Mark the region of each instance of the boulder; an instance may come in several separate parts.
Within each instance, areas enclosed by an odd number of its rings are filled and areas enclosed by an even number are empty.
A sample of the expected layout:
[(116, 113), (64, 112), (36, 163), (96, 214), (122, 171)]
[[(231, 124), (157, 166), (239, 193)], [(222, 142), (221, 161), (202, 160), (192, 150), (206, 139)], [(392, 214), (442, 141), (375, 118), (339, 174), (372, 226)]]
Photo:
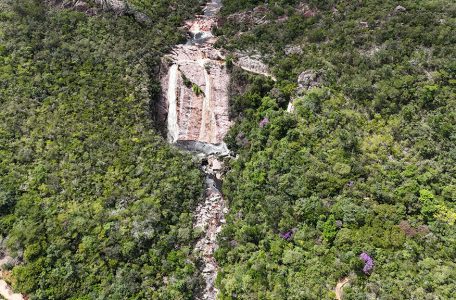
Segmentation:
[(303, 51), (301, 47), (296, 45), (290, 45), (285, 47), (284, 51), (286, 55), (299, 55), (303, 53)]
[(362, 21), (360, 22), (359, 23), (360, 27), (363, 28), (369, 28), (369, 23), (367, 22)]
[(109, 10), (113, 11), (117, 14), (124, 14), (127, 12), (128, 8), (127, 2), (123, 0), (95, 0), (95, 3), (104, 10)]
[(238, 58), (237, 62), (238, 66), (245, 70), (258, 74), (269, 74), (269, 70), (268, 66), (264, 63), (257, 57), (253, 57), (245, 55), (240, 55)]
[(4, 270), (7, 266), (13, 266), (17, 264), (17, 260), (16, 260), (9, 256), (6, 256), (1, 259), (0, 260), (0, 270)]
[(407, 10), (406, 8), (400, 5), (398, 5), (394, 10), (395, 13), (406, 12)]
[(313, 87), (320, 86), (321, 84), (321, 76), (316, 72), (312, 70), (307, 70), (303, 72), (298, 76), (298, 87), (300, 91), (305, 90), (307, 90)]
[(151, 20), (148, 15), (145, 14), (139, 11), (133, 10), (132, 13), (135, 19), (138, 23), (147, 24), (151, 23)]

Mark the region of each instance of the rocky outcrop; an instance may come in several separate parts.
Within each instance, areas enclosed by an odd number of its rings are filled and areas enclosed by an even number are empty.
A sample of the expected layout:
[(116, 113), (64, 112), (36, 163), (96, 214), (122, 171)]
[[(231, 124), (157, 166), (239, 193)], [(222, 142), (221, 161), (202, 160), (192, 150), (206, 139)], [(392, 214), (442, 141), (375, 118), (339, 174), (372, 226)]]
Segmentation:
[(275, 81), (276, 80), (274, 76), (271, 73), (268, 66), (263, 62), (262, 61), (260, 56), (258, 55), (249, 56), (245, 54), (239, 53), (236, 54), (237, 60), (233, 63), (237, 66), (241, 68), (246, 71), (257, 74), (263, 75), (271, 78)]
[(119, 14), (125, 14), (128, 10), (129, 8), (127, 2), (124, 0), (95, 0), (95, 3), (104, 10), (110, 10), (115, 12)]
[(297, 45), (289, 45), (284, 48), (284, 53), (287, 55), (299, 55), (303, 53), (301, 46)]
[[(259, 5), (252, 9), (232, 14), (227, 17), (221, 22), (228, 22), (241, 25), (239, 27), (240, 31), (244, 32), (249, 31), (259, 26), (269, 24), (272, 22), (279, 23), (283, 23), (289, 19), (287, 13), (274, 19), (270, 17), (274, 14), (270, 4), (265, 4), (263, 5)], [(301, 1), (298, 5), (294, 7), (295, 13), (300, 14), (307, 18), (314, 17), (318, 15), (319, 11), (315, 9), (311, 9), (309, 5), (305, 1)]]
[(319, 11), (315, 9), (312, 9), (309, 4), (304, 1), (301, 1), (296, 8), (297, 12), (301, 14), (305, 17), (307, 18), (314, 17), (319, 13)]
[(120, 15), (126, 14), (128, 10), (128, 5), (126, 1), (122, 0), (96, 0), (92, 1), (84, 0), (47, 0), (48, 5), (58, 8), (68, 9), (72, 9), (90, 14), (95, 14), (101, 11), (112, 11)]
[(147, 15), (141, 12), (132, 5), (126, 0), (92, 0), (94, 1), (86, 0), (47, 0), (48, 4), (54, 7), (64, 9), (72, 9), (78, 11), (83, 12), (89, 15), (96, 15), (102, 12), (111, 12), (117, 15), (132, 15), (138, 22), (143, 23), (149, 23), (150, 19)]
[[(296, 93), (298, 96), (303, 94), (307, 91), (312, 88), (321, 86), (323, 81), (321, 73), (313, 70), (306, 70), (299, 75), (297, 80), (298, 86)], [(287, 109), (288, 112), (292, 112), (294, 111), (293, 100), (293, 98), (289, 103)]]
[(227, 21), (234, 23), (241, 24), (245, 28), (250, 30), (256, 26), (270, 23), (270, 20), (266, 19), (267, 15), (270, 13), (270, 9), (266, 6), (258, 6), (251, 10), (250, 10), (233, 14), (227, 17)]
[(406, 8), (400, 5), (399, 5), (395, 7), (394, 12), (394, 13), (398, 13), (405, 12), (408, 10)]

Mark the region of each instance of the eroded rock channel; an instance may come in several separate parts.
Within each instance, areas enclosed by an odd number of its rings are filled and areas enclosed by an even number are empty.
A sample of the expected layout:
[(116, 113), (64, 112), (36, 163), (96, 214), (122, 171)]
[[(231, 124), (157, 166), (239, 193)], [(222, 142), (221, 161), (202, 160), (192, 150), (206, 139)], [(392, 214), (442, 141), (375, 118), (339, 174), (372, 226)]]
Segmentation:
[(214, 284), (218, 267), (213, 254), (217, 248), (216, 238), (225, 220), (225, 215), (228, 211), (226, 204), (220, 189), (224, 166), (223, 161), (229, 152), (223, 140), (231, 124), (229, 117), (229, 103), (228, 88), (230, 77), (225, 66), (222, 53), (213, 47), (216, 38), (212, 35), (211, 31), (216, 21), (215, 17), (221, 6), (221, 0), (212, 0), (207, 3), (204, 9), (204, 14), (198, 16), (193, 20), (186, 23), (189, 36), (187, 43), (175, 46), (171, 53), (163, 58), (161, 82), (163, 94), (159, 107), (161, 115), (166, 117), (168, 141), (183, 149), (194, 153), (201, 161), (202, 170), (205, 174), (205, 200), (196, 207), (194, 223), (195, 230), (202, 230), (202, 235), (195, 246), (195, 251), (202, 261), (201, 271), (205, 281), (204, 291), (196, 299), (207, 300), (216, 299), (217, 291)]

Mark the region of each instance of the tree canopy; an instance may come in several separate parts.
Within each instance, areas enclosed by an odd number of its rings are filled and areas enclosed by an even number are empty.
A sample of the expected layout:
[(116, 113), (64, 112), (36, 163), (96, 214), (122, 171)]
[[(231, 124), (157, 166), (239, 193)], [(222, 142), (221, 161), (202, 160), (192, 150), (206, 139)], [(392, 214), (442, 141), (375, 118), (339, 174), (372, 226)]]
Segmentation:
[(12, 269), (14, 288), (34, 299), (192, 299), (202, 284), (191, 249), (196, 237), (192, 229), (192, 211), (202, 196), (203, 181), (197, 165), (190, 156), (171, 148), (153, 129), (151, 110), (159, 89), (157, 80), (158, 62), (163, 53), (182, 39), (183, 34), (176, 29), (175, 15), (188, 16), (192, 15), (191, 1), (178, 1), (177, 10), (163, 1), (149, 1), (167, 14), (148, 26), (142, 26), (129, 16), (119, 17), (108, 14), (90, 17), (78, 12), (47, 7), (40, 1), (22, 0), (0, 11), (0, 227), (1, 247), (20, 260), (20, 264)]
[[(216, 254), (222, 268), (217, 279), (222, 299), (334, 299), (334, 288), (338, 280), (349, 275), (350, 283), (344, 287), (344, 299), (451, 299), (456, 288), (456, 226), (456, 171), (455, 167), (456, 117), (456, 72), (455, 55), (456, 5), (449, 1), (402, 1), (400, 8), (395, 1), (226, 1), (222, 28), (218, 29), (220, 44), (232, 50), (261, 55), (269, 64), (278, 80), (274, 82), (234, 69), (232, 73), (232, 115), (238, 120), (225, 141), (237, 155), (225, 180), (224, 191), (229, 200), (230, 212), (220, 238), (220, 248)], [(294, 110), (287, 112), (287, 104), (293, 102)], [(238, 88), (246, 81), (247, 87)]]

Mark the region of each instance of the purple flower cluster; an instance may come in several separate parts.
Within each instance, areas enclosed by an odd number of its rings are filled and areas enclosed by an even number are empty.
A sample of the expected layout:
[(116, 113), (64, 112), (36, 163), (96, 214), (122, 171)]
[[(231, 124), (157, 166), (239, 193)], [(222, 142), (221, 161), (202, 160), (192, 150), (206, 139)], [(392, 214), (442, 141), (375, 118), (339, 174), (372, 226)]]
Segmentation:
[(279, 234), (280, 237), (288, 241), (292, 238), (294, 233), (293, 230), (292, 230), (282, 233)]
[(260, 127), (263, 128), (268, 124), (269, 124), (269, 120), (268, 117), (265, 117), (259, 124)]
[(370, 274), (374, 266), (374, 262), (372, 258), (365, 252), (362, 252), (359, 257), (363, 260), (365, 264), (363, 268), (363, 272), (366, 274)]

